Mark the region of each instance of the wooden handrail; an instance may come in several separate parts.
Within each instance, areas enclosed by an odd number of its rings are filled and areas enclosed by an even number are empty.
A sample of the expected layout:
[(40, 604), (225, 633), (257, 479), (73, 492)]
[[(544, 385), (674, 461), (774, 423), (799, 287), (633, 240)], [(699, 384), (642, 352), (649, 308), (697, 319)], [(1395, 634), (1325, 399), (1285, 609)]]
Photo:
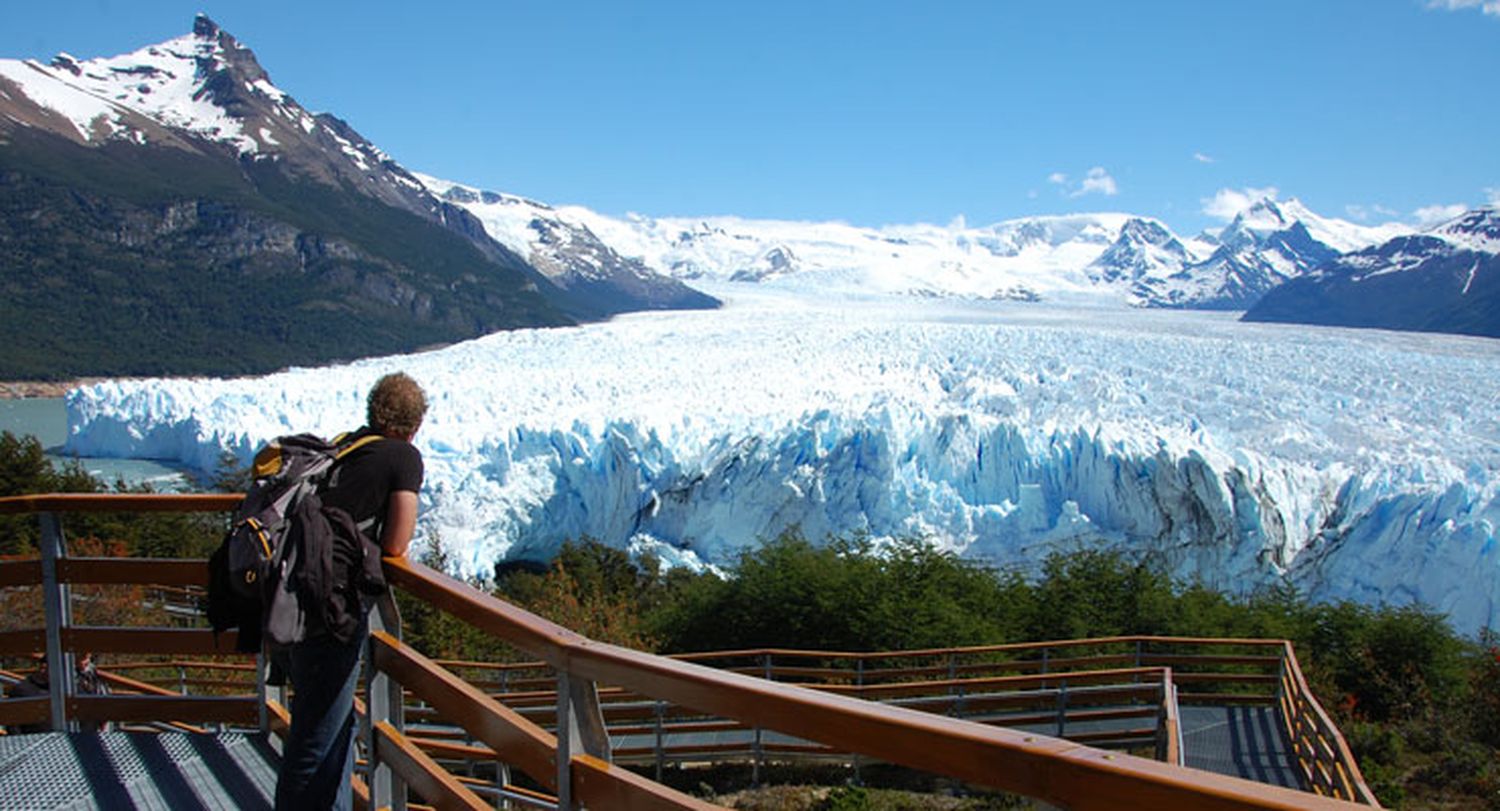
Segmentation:
[(227, 631), (217, 634), (209, 629), (108, 627), (100, 626), (73, 626), (62, 629), (62, 640), (67, 649), (103, 653), (126, 653), (135, 654), (245, 656), (251, 655), (236, 652), (237, 632)]
[(39, 696), (16, 698), (8, 698), (0, 702), (0, 725), (39, 724), (47, 724), (50, 718), (50, 700), (48, 696)]
[[(1328, 748), (1326, 758), (1321, 752), (1315, 762), (1321, 765), (1330, 766), (1338, 778), (1336, 789), (1368, 805), (1379, 804), (1357, 768), (1352, 753), (1342, 735), (1312, 694), (1303, 675), (1290, 643), (1286, 642), (1284, 650), (1283, 679), (1290, 702), (1283, 704), (1283, 715), (1295, 747), (1300, 751), (1305, 748), (1317, 749), (1319, 743)], [(1300, 721), (1310, 713), (1313, 726), (1311, 738), (1306, 735)], [(1303, 763), (1303, 771), (1311, 784), (1319, 784), (1313, 777), (1316, 770)]]
[(457, 721), (473, 736), (548, 788), (556, 789), (555, 753), (557, 746), (555, 737), (519, 715), (513, 710), (495, 701), (384, 632), (372, 632), (374, 664), (381, 670), (391, 675), (440, 712)]
[(412, 788), (439, 808), (450, 809), (468, 809), (472, 811), (490, 811), (494, 807), (477, 796), (412, 743), (400, 732), (387, 722), (381, 721), (374, 725), (376, 750), (380, 759), (391, 766)]
[(1347, 803), (1287, 789), (1160, 764), (1128, 755), (1109, 753), (1049, 737), (967, 723), (762, 680), (595, 642), (406, 559), (386, 558), (387, 579), (416, 596), (558, 667), (598, 683), (613, 684), (699, 710), (885, 760), (1035, 797), (1072, 808), (1347, 808)]
[(0, 561), (0, 588), (36, 585), (41, 583), (42, 574), (41, 563), (39, 559), (12, 560)]
[(66, 494), (41, 494), (0, 497), (0, 515), (8, 515), (50, 512), (66, 513), (75, 512), (228, 512), (234, 510), (243, 498), (243, 494), (222, 493), (204, 494)]
[(222, 722), (253, 727), (257, 722), (257, 708), (253, 696), (214, 697), (210, 696), (115, 695), (104, 696), (81, 695), (71, 698), (68, 703), (70, 716), (85, 721), (147, 722), (152, 721), (178, 721), (202, 723)]
[(722, 807), (697, 799), (651, 781), (633, 772), (610, 764), (589, 755), (578, 755), (573, 758), (575, 770), (576, 795), (587, 807), (600, 809), (627, 808), (633, 811), (722, 811)]
[(17, 629), (6, 631), (0, 631), (0, 655), (17, 656), (25, 656), (44, 649), (46, 642), (46, 629)]
[(1197, 637), (1180, 636), (1122, 635), (1118, 636), (1068, 640), (1061, 640), (889, 651), (825, 651), (789, 648), (764, 648), (688, 653), (672, 657), (695, 662), (704, 659), (756, 658), (766, 655), (791, 658), (869, 660), (911, 658), (939, 658), (954, 655), (967, 656), (1011, 652), (1142, 643), (1170, 645), (1177, 644), (1200, 646), (1219, 645), (1279, 649), (1287, 642), (1277, 639)]
[[(1274, 650), (1283, 664), (1281, 705), (1310, 784), (1322, 790), (1346, 792), (1373, 803), (1341, 736), (1311, 696), (1287, 641), (1134, 636), (890, 652), (834, 652), (779, 649), (721, 652), (669, 659), (597, 642), (403, 558), (385, 560), (388, 580), (419, 598), (535, 656), (572, 679), (608, 685), (758, 728), (776, 730), (842, 752), (852, 752), (1026, 795), (1071, 808), (1347, 808), (1342, 801), (1109, 752), (1055, 738), (967, 722), (706, 667), (693, 661), (754, 662), (760, 657), (847, 663), (855, 669), (803, 668), (803, 672), (834, 678), (862, 677), (868, 663), (948, 659), (955, 674), (957, 658), (1034, 657), (994, 662), (970, 662), (978, 671), (1055, 667), (1075, 661), (1092, 667), (1152, 659), (1195, 666), (1265, 667), (1273, 657), (1210, 651), (1193, 657), (1159, 651), (1166, 645)], [(241, 495), (48, 494), (0, 499), (0, 515), (45, 512), (227, 512), (239, 504)], [(69, 627), (60, 629), (64, 649), (180, 655), (232, 654), (234, 639), (200, 630)], [(68, 709), (82, 719), (162, 720), (164, 711), (181, 720), (207, 720), (254, 704), (245, 698), (141, 696), (73, 696)], [(687, 808), (666, 789), (575, 753), (569, 780), (578, 797), (604, 806), (629, 793), (631, 807)], [(202, 562), (144, 563), (75, 558), (59, 560), (60, 581), (198, 586), (204, 581)], [(378, 755), (394, 765), (411, 785), (465, 807), (477, 799), (457, 781), (451, 781), (396, 729), (381, 722), (376, 726)], [(435, 691), (462, 705), (477, 699), (386, 639), (378, 666), (420, 691)], [(546, 738), (520, 732), (530, 721), (509, 719), (512, 740), (527, 740), (536, 780), (556, 779), (547, 764)], [(25, 560), (0, 562), (0, 584), (26, 585), (40, 579), (40, 565)], [(38, 646), (42, 630), (0, 633), (0, 651)], [(1257, 674), (1176, 674), (1179, 680), (1254, 682)], [(1136, 650), (1095, 655), (1090, 652), (1134, 645)], [(1171, 709), (1161, 710), (1170, 729)]]
[(195, 559), (168, 559), (101, 557), (69, 557), (58, 560), (57, 572), (60, 581), (79, 584), (190, 586), (207, 586), (209, 571), (206, 561)]

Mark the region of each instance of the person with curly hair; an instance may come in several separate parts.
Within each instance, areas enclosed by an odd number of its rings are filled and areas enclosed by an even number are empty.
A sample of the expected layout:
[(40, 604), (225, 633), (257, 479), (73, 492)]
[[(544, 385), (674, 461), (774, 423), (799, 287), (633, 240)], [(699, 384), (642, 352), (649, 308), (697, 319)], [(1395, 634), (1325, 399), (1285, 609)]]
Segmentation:
[[(306, 639), (291, 646), (289, 658), (292, 689), (291, 726), (285, 745), (275, 795), (276, 810), (352, 808), (354, 704), (361, 654), (368, 636), (368, 625), (363, 624), (350, 642), (340, 642), (321, 629), (309, 627)], [(367, 397), (367, 424), (344, 440), (347, 445), (372, 435), (380, 441), (366, 442), (343, 456), (332, 470), (327, 484), (320, 493), (324, 505), (345, 510), (386, 556), (404, 556), (413, 534), (418, 510), (418, 495), (424, 476), (422, 456), (412, 441), (427, 411), (427, 397), (418, 383), (400, 371), (378, 379)]]

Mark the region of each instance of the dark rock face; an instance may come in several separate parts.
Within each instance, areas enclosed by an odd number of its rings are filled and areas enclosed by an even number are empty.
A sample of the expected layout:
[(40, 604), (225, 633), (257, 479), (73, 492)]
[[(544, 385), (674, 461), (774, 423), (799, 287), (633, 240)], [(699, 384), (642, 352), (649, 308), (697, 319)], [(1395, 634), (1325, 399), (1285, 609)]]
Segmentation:
[(1139, 281), (1155, 267), (1171, 263), (1181, 266), (1189, 263), (1191, 258), (1182, 243), (1159, 223), (1141, 219), (1130, 219), (1121, 229), (1119, 237), (1089, 267), (1090, 274), (1104, 282)]
[[(568, 292), (572, 298), (571, 312), (581, 317), (606, 316), (642, 309), (712, 309), (721, 305), (718, 300), (689, 287), (678, 280), (654, 272), (637, 259), (624, 257), (602, 241), (588, 227), (545, 216), (535, 216), (527, 225), (537, 236), (531, 261), (551, 283)], [(551, 208), (538, 206), (544, 212)], [(502, 197), (492, 202), (505, 202)]]
[[(635, 309), (678, 306), (695, 294), (670, 279), (661, 285), (648, 271), (612, 281), (562, 274), (556, 282), (491, 238), (472, 214), (430, 193), (415, 177), (335, 115), (313, 115), (274, 86), (253, 52), (201, 14), (187, 53), (172, 52), (194, 76), (197, 98), (209, 101), (238, 123), (241, 132), (212, 135), (154, 117), (148, 101), (153, 66), (115, 67), (113, 75), (129, 74), (131, 95), (114, 100), (115, 122), (94, 121), (86, 135), (67, 117), (36, 103), (14, 83), (0, 78), (0, 288), (1, 341), (11, 349), (0, 361), (0, 379), (124, 374), (235, 374), (410, 350), (511, 328), (558, 325)], [(77, 60), (62, 55), (39, 81), (81, 81), (74, 89), (97, 94)], [(137, 109), (124, 106), (126, 98), (142, 98)]]
[(1500, 253), (1486, 247), (1500, 246), (1500, 215), (1493, 209), (1475, 211), (1429, 234), (1401, 237), (1375, 247), (1346, 255), (1322, 265), (1316, 271), (1271, 290), (1243, 316), (1246, 321), (1284, 322), (1500, 337)]
[[(524, 264), (504, 265), (491, 260), (461, 235), (409, 213), (311, 183), (268, 177), (251, 184), (231, 163), (163, 148), (88, 148), (43, 133), (25, 132), (0, 149), (0, 317), (0, 379), (51, 379), (101, 375), (258, 373), (455, 342), (501, 329), (572, 323), (541, 295), (537, 275)], [(58, 177), (55, 166), (68, 167), (72, 176)]]

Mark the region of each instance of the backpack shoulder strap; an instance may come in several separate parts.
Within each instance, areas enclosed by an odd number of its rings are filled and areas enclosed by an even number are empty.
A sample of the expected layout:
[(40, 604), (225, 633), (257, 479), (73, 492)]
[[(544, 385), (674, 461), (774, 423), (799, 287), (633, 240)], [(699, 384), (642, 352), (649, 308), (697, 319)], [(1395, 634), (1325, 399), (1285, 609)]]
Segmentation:
[(380, 434), (368, 434), (346, 444), (347, 434), (341, 434), (334, 438), (333, 442), (338, 448), (335, 454), (335, 460), (340, 459), (357, 449), (384, 439)]

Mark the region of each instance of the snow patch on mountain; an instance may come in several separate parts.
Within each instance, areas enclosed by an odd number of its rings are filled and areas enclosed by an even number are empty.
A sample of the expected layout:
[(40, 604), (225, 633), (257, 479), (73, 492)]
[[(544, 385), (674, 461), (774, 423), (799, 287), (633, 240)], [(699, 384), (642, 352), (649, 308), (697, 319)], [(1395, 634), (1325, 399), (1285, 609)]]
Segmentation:
[[(228, 64), (216, 27), (210, 31), (201, 27), (194, 33), (119, 56), (80, 60), (62, 53), (48, 66), (35, 61), (0, 60), (0, 72), (20, 85), (31, 99), (68, 117), (86, 141), (96, 139), (101, 125), (107, 128), (106, 138), (130, 129), (122, 119), (128, 109), (140, 112), (163, 124), (236, 146), (243, 153), (256, 153), (260, 143), (245, 131), (240, 122), (215, 102), (211, 95), (201, 92), (204, 78)], [(247, 89), (268, 94), (269, 81)]]
[(1485, 254), (1500, 254), (1500, 206), (1486, 206), (1468, 212), (1454, 219), (1433, 228), (1428, 233), (1461, 249)]
[[(984, 226), (895, 225), (872, 228), (843, 223), (754, 220), (735, 217), (611, 217), (577, 206), (550, 206), (510, 195), (485, 192), (491, 196), (469, 206), (496, 238), (524, 254), (537, 250), (543, 222), (563, 230), (584, 231), (619, 254), (663, 274), (691, 282), (754, 281), (786, 292), (877, 293), (922, 297), (1047, 301), (1055, 303), (1242, 309), (1268, 289), (1344, 251), (1370, 244), (1407, 229), (1398, 226), (1364, 227), (1316, 215), (1294, 199), (1282, 203), (1268, 197), (1249, 207), (1218, 233), (1183, 240), (1158, 220), (1115, 213), (1028, 217)], [(443, 194), (457, 184), (423, 178), (436, 193)]]
[(546, 558), (565, 540), (587, 535), (623, 548), (669, 550), (676, 561), (708, 566), (794, 526), (812, 538), (862, 532), (877, 538), (919, 534), (976, 559), (1027, 569), (1052, 550), (1106, 547), (1163, 564), (1179, 577), (1237, 593), (1285, 581), (1320, 599), (1429, 603), (1467, 632), (1500, 619), (1500, 425), (1491, 384), (1500, 372), (1492, 341), (1239, 323), (1221, 314), (1122, 309), (1101, 320), (1096, 312), (1002, 302), (954, 302), (786, 296), (758, 284), (724, 284), (708, 288), (731, 303), (723, 312), (643, 313), (579, 328), (505, 332), (433, 352), (244, 380), (111, 381), (80, 388), (69, 396), (70, 451), (88, 455), (154, 456), (212, 470), (225, 449), (245, 459), (265, 439), (291, 431), (336, 432), (358, 420), (367, 386), (385, 370), (406, 369), (427, 386), (433, 407), (417, 441), (427, 459), (421, 537), (439, 536), (469, 573), (485, 573), (500, 557)]

